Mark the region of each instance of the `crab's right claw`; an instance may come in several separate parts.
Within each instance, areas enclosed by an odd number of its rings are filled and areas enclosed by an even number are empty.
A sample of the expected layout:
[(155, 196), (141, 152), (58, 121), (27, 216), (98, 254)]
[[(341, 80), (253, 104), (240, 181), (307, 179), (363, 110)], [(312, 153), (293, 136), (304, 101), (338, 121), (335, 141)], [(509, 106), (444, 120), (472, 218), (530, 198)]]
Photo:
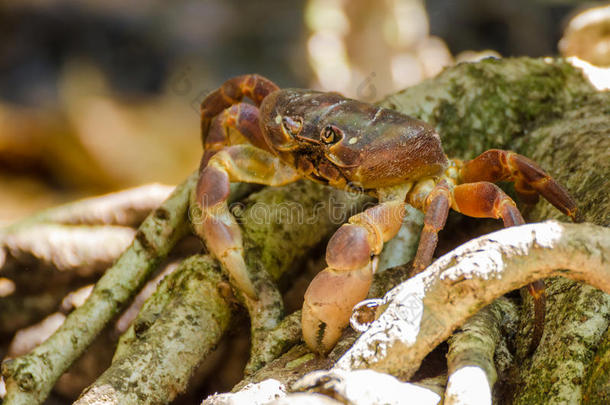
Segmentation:
[(312, 350), (323, 355), (329, 352), (339, 339), (351, 316), (353, 307), (359, 302), (366, 298), (371, 284), (373, 275), (372, 264), (367, 264), (364, 268), (352, 271), (338, 271), (331, 268), (327, 268), (321, 272), (313, 279), (306, 292), (302, 312), (302, 322), (303, 336), (306, 343)]
[(377, 263), (377, 258), (383, 247), (384, 243), (394, 237), (399, 230), (404, 216), (404, 195), (391, 200), (384, 201), (379, 204), (351, 217), (348, 223), (341, 226), (329, 241), (326, 253), (326, 260), (329, 267), (318, 274), (312, 281), (305, 294), (302, 315), (302, 327), (304, 339), (309, 348), (321, 354), (327, 354), (338, 341), (344, 328), (348, 325), (354, 306), (367, 297)]

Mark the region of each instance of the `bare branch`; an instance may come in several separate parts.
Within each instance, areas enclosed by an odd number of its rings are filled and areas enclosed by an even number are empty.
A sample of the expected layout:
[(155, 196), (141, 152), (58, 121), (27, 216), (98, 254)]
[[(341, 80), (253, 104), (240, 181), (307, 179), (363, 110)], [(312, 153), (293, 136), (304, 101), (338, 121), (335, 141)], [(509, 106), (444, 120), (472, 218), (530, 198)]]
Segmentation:
[(152, 210), (156, 209), (170, 194), (174, 190), (174, 186), (170, 186), (158, 184), (150, 184), (105, 195), (84, 199), (45, 210), (13, 225), (8, 227), (9, 232), (14, 229), (42, 223), (52, 223), (72, 225), (117, 225), (131, 227), (138, 226)]
[[(215, 347), (228, 326), (231, 318), (231, 312), (219, 288), (225, 281), (216, 262), (208, 256), (195, 255), (182, 262), (179, 268), (163, 280), (156, 294), (163, 301), (161, 307), (148, 301), (134, 327), (135, 334), (129, 348), (125, 347), (116, 354), (112, 364), (98, 379), (75, 403), (80, 405), (91, 404), (167, 403), (186, 387), (192, 372), (201, 359), (205, 358)], [(169, 294), (173, 290), (180, 290), (179, 294)], [(154, 306), (154, 314), (149, 310)]]
[[(38, 261), (51, 266), (59, 271), (76, 270), (80, 276), (85, 277), (104, 269), (114, 261), (131, 243), (136, 232), (131, 228), (120, 226), (71, 226), (55, 224), (40, 224), (30, 227), (23, 227), (5, 235), (0, 241), (7, 253), (18, 261), (28, 261), (32, 257)], [(0, 255), (0, 270), (5, 263)], [(11, 277), (5, 270), (4, 276)]]

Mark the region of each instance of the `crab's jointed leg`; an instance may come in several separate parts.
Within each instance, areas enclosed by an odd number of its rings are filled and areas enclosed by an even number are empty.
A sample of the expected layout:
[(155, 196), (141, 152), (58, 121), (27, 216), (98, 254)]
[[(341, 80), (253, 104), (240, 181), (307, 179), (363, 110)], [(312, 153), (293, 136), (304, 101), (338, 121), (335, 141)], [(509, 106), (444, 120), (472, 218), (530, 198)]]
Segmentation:
[[(505, 227), (524, 224), (525, 222), (514, 201), (499, 188), (495, 184), (484, 181), (455, 185), (450, 191), (445, 182), (441, 180), (426, 199), (424, 223), (424, 227), (414, 262), (413, 274), (416, 274), (428, 266), (431, 262), (437, 239), (436, 234), (443, 226), (448, 214), (446, 207), (450, 205), (455, 210), (471, 217), (502, 219)], [(534, 301), (535, 320), (533, 336), (530, 351), (534, 350), (539, 344), (544, 328), (545, 306), (544, 282), (539, 280), (527, 286)]]
[(441, 180), (430, 193), (425, 200), (423, 210), (425, 214), (424, 219), (424, 225), (421, 232), (417, 252), (413, 262), (410, 277), (422, 271), (431, 264), (433, 255), (438, 242), (438, 232), (444, 228), (446, 220), (448, 216), (451, 203), (451, 192), (447, 183), (445, 180)]
[(464, 163), (460, 170), (460, 183), (470, 183), (484, 181), (495, 183), (501, 181), (513, 181), (518, 195), (525, 203), (537, 203), (538, 195), (542, 196), (559, 210), (574, 219), (577, 212), (577, 207), (575, 202), (566, 190), (547, 173), (534, 162), (526, 157), (510, 151), (491, 149), (471, 160)]
[[(540, 194), (560, 211), (571, 217), (573, 221), (579, 222), (577, 205), (568, 192), (547, 173), (534, 162), (526, 157), (510, 151), (491, 149), (471, 160), (464, 163), (460, 170), (460, 180), (464, 183), (470, 183), (480, 181), (496, 182), (501, 181), (513, 181), (515, 185), (515, 190), (521, 200), (527, 203), (536, 203)], [(542, 336), (544, 325), (546, 296), (544, 291), (545, 287), (543, 279), (528, 285), (528, 291), (533, 296), (535, 318), (534, 329), (530, 352), (534, 351)], [(513, 225), (525, 223), (520, 214)], [(505, 219), (505, 226), (512, 226), (507, 224)]]
[[(257, 107), (268, 94), (278, 89), (277, 85), (265, 78), (255, 74), (235, 77), (226, 81), (218, 89), (207, 96), (201, 104), (201, 122), (204, 151), (200, 166), (200, 175), (196, 190), (195, 203), (201, 210), (201, 218), (193, 222), (196, 233), (205, 241), (208, 248), (219, 260), (240, 288), (251, 298), (256, 298), (256, 293), (247, 273), (243, 256), (243, 249), (240, 229), (228, 208), (229, 182), (234, 181), (250, 182), (271, 185), (285, 184), (300, 178), (293, 169), (283, 164), (270, 153), (260, 126), (260, 113)], [(245, 97), (251, 98), (255, 105), (240, 102)]]
[(281, 162), (277, 157), (265, 151), (248, 144), (243, 144), (226, 147), (211, 157), (206, 166), (202, 168), (196, 191), (195, 201), (201, 210), (201, 218), (193, 222), (195, 231), (205, 242), (211, 253), (218, 259), (234, 280), (237, 286), (253, 300), (257, 297), (252, 281), (249, 277), (244, 259), (241, 231), (235, 219), (229, 210), (227, 203), (230, 182), (247, 182), (273, 186), (283, 185), (298, 180), (300, 176), (295, 169)]
[[(203, 101), (200, 108), (201, 118), (201, 129), (204, 152), (201, 163), (202, 168), (206, 166), (210, 158), (223, 147), (232, 144), (241, 143), (245, 140), (254, 145), (266, 150), (268, 149), (260, 128), (259, 119), (260, 114), (257, 107), (268, 94), (280, 88), (269, 80), (256, 74), (250, 74), (235, 77), (228, 80), (216, 90), (208, 95)], [(242, 139), (231, 139), (232, 128), (242, 135)], [(255, 104), (240, 103), (244, 97), (250, 98)]]
[(204, 141), (204, 154), (201, 163), (202, 168), (206, 166), (210, 158), (220, 150), (229, 145), (249, 143), (261, 149), (270, 151), (262, 133), (260, 125), (260, 112), (258, 108), (251, 104), (240, 102), (229, 107), (213, 118)]
[[(522, 216), (513, 200), (492, 183), (484, 182), (462, 184), (455, 187), (453, 191), (454, 204), (456, 210), (469, 216), (478, 217), (483, 217), (502, 218), (505, 227), (526, 224)], [(541, 340), (544, 329), (544, 324), (546, 309), (546, 304), (545, 285), (543, 280), (538, 280), (527, 286), (528, 290), (534, 301), (534, 314), (535, 314), (533, 335), (529, 351), (531, 353), (535, 350)]]
[(403, 193), (349, 218), (348, 222), (340, 227), (329, 241), (326, 252), (327, 268), (316, 275), (310, 284), (305, 294), (302, 315), (303, 337), (308, 346), (314, 351), (325, 354), (335, 345), (348, 322), (354, 305), (366, 298), (371, 284), (376, 265), (377, 257), (383, 248), (383, 244), (395, 236), (401, 226), (404, 215), (404, 193)]
[(258, 106), (268, 94), (279, 89), (279, 87), (268, 79), (255, 74), (249, 74), (232, 78), (223, 83), (219, 88), (207, 96), (202, 103), (200, 108), (201, 114), (201, 123), (203, 140), (205, 144), (209, 126), (212, 119), (224, 110), (234, 104), (238, 103), (245, 97), (249, 98)]

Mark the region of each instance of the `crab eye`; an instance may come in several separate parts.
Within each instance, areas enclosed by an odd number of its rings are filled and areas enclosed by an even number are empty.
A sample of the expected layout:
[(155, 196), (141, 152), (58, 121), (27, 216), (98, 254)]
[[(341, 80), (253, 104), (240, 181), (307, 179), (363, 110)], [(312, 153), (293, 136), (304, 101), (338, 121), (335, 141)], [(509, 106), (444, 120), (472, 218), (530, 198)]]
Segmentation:
[(290, 117), (283, 117), (282, 120), (282, 124), (285, 129), (289, 134), (293, 136), (298, 135), (301, 131), (303, 125), (303, 121), (302, 118), (298, 117), (294, 119)]
[(327, 125), (322, 131), (320, 135), (320, 139), (322, 143), (329, 144), (334, 144), (342, 139), (343, 135), (342, 131), (337, 127), (333, 125)]

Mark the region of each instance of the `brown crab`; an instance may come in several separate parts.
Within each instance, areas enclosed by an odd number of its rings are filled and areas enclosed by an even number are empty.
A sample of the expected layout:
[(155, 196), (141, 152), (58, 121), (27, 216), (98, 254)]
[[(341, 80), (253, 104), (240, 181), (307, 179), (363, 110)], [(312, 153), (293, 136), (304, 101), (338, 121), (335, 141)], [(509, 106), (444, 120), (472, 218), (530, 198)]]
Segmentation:
[[(489, 150), (472, 160), (464, 162), (445, 157), (439, 136), (430, 125), (395, 111), (346, 98), (338, 94), (298, 89), (280, 89), (266, 78), (256, 75), (244, 75), (230, 79), (203, 101), (201, 108), (204, 153), (195, 198), (202, 211), (203, 219), (196, 229), (213, 255), (218, 259), (237, 285), (248, 297), (256, 299), (257, 294), (246, 270), (240, 228), (226, 206), (230, 182), (248, 182), (277, 186), (305, 178), (342, 189), (358, 188), (378, 198), (378, 204), (352, 217), (338, 229), (329, 241), (326, 252), (327, 267), (314, 278), (306, 291), (302, 314), (303, 339), (312, 350), (324, 354), (333, 347), (350, 318), (353, 306), (366, 297), (376, 268), (377, 258), (384, 244), (396, 235), (403, 221), (405, 203), (425, 212), (424, 225), (413, 266), (413, 275), (430, 265), (438, 239), (436, 234), (443, 228), (450, 208), (472, 217), (501, 218), (506, 227), (525, 223), (514, 201), (493, 183), (505, 180), (514, 181), (517, 195), (529, 202), (537, 201), (539, 193), (561, 211), (574, 218), (577, 205), (567, 192), (534, 162), (511, 151)], [(537, 346), (543, 329), (545, 299), (543, 281), (528, 286), (535, 302), (536, 316), (532, 347)], [(249, 97), (255, 105), (242, 102), (243, 97)]]

